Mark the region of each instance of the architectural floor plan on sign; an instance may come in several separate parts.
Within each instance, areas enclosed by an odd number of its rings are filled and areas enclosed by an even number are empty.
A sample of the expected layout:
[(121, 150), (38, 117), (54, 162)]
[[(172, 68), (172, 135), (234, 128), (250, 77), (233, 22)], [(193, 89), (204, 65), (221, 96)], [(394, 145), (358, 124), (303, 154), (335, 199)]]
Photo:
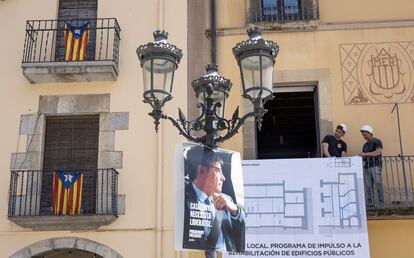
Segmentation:
[(245, 207), (247, 218), (248, 216), (246, 227), (248, 231), (257, 231), (256, 229), (261, 228), (261, 229), (266, 228), (266, 230), (258, 231), (264, 233), (270, 232), (285, 233), (289, 233), (296, 230), (309, 230), (309, 217), (312, 214), (310, 210), (311, 206), (308, 198), (310, 193), (309, 189), (304, 188), (300, 189), (286, 189), (285, 181), (278, 183), (253, 183), (244, 185), (245, 193)]
[(347, 158), (331, 158), (260, 160), (243, 161), (243, 170), (245, 198), (246, 226), (246, 251), (243, 255), (237, 254), (225, 254), (224, 258), (283, 257), (304, 257), (315, 256), (335, 258), (349, 257), (358, 258), (369, 258), (369, 252), (363, 183), (362, 160), (359, 156)]
[[(247, 217), (246, 226), (248, 231), (260, 234), (275, 233), (281, 234), (294, 232), (311, 233), (313, 229), (313, 224), (317, 225), (320, 233), (345, 232), (354, 232), (362, 229), (361, 214), (361, 200), (363, 199), (359, 187), (362, 181), (355, 169), (351, 158), (343, 158), (341, 159), (323, 159), (317, 173), (310, 177), (299, 178), (298, 171), (297, 176), (293, 174), (283, 173), (282, 169), (276, 169), (273, 176), (260, 181), (256, 176), (253, 182), (245, 181), (245, 208)], [(303, 183), (298, 185), (298, 180)], [(272, 169), (281, 167), (276, 166)]]
[(361, 222), (360, 203), (358, 197), (358, 182), (356, 173), (338, 173), (338, 179), (334, 181), (328, 181), (322, 180), (320, 181), (321, 187), (321, 215), (322, 217), (319, 229), (321, 233), (327, 233), (338, 230), (357, 230), (361, 228)]

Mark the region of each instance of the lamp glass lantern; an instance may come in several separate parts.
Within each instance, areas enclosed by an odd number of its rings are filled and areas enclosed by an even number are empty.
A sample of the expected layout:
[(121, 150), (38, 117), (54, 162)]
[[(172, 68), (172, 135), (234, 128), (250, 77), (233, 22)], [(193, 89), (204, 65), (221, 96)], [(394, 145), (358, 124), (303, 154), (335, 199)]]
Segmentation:
[(154, 37), (154, 41), (145, 45), (141, 45), (137, 50), (137, 54), (140, 61), (143, 72), (144, 94), (144, 101), (149, 102), (152, 104), (160, 104), (161, 107), (164, 103), (172, 98), (173, 83), (175, 70), (177, 69), (182, 56), (182, 50), (167, 42), (168, 36), (167, 32), (158, 30), (153, 33)]
[(240, 71), (243, 90), (243, 96), (252, 100), (262, 99), (265, 100), (272, 98), (273, 75), (275, 60), (279, 50), (278, 46), (275, 42), (268, 40), (264, 40), (261, 36), (261, 31), (257, 28), (252, 28), (248, 30), (249, 39), (238, 43), (233, 49), (233, 53), (238, 63)]
[[(192, 86), (194, 90), (199, 103), (203, 104), (206, 110), (211, 110), (215, 113), (216, 119), (224, 118), (226, 102), (228, 96), (231, 89), (232, 85), (231, 81), (218, 74), (218, 65), (214, 64), (210, 64), (206, 66), (206, 74), (192, 82)], [(211, 106), (209, 109), (209, 104)]]

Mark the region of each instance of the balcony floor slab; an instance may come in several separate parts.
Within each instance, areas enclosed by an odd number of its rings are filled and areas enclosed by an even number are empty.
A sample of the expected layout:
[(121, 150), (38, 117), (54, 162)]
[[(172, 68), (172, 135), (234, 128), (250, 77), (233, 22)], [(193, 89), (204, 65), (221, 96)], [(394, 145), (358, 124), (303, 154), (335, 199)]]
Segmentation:
[(70, 231), (79, 230), (93, 230), (97, 229), (101, 226), (110, 224), (118, 218), (114, 215), (81, 215), (79, 216), (27, 216), (9, 217), (9, 220), (13, 221), (18, 225), (24, 228), (29, 228), (35, 231), (47, 231), (72, 230)]
[(113, 61), (81, 61), (79, 62), (46, 62), (26, 63), (22, 63), (23, 74), (32, 84), (41, 83), (63, 83), (82, 82), (105, 81), (117, 81), (118, 69), (116, 63)]
[(413, 219), (414, 217), (414, 206), (409, 206), (411, 207), (385, 207), (379, 208), (371, 207), (367, 207), (366, 211), (368, 219), (374, 220), (377, 219)]

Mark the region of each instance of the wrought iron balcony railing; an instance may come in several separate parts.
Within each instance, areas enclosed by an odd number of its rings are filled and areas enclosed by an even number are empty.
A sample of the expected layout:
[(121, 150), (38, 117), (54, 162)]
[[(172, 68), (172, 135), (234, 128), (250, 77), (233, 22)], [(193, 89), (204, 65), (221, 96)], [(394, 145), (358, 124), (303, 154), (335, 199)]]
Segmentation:
[(302, 5), (294, 5), (290, 6), (278, 5), (276, 0), (274, 5), (264, 6), (263, 5), (261, 0), (252, 0), (248, 13), (248, 22), (279, 22), (300, 21), (319, 20), (319, 8), (311, 2), (306, 1), (302, 1)]
[(396, 213), (400, 215), (408, 215), (407, 211), (414, 209), (414, 177), (413, 173), (414, 163), (414, 156), (384, 156), (380, 158), (371, 157), (364, 159), (364, 178), (365, 194), (367, 211), (378, 210), (384, 211), (377, 215), (384, 215), (392, 213)]
[(100, 18), (98, 19), (55, 20), (28, 20), (26, 23), (26, 31), (22, 62), (23, 64), (30, 63), (61, 62), (76, 61), (113, 61), (117, 68), (119, 61), (120, 28), (115, 18)]
[(59, 216), (72, 215), (76, 216), (89, 215), (112, 215), (117, 216), (118, 181), (118, 172), (113, 169), (99, 169), (95, 170), (52, 171), (11, 171), (11, 176), (9, 192), (9, 203), (8, 218), (35, 216)]

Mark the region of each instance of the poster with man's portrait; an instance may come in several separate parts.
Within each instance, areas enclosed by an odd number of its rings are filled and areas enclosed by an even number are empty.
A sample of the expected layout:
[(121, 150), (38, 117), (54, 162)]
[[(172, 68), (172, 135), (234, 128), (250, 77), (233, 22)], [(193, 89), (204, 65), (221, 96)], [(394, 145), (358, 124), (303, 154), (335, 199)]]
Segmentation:
[(176, 155), (176, 165), (175, 232), (175, 242), (177, 250), (186, 249), (243, 252), (245, 248), (245, 219), (242, 171), (240, 154), (236, 152), (189, 143), (178, 144)]

